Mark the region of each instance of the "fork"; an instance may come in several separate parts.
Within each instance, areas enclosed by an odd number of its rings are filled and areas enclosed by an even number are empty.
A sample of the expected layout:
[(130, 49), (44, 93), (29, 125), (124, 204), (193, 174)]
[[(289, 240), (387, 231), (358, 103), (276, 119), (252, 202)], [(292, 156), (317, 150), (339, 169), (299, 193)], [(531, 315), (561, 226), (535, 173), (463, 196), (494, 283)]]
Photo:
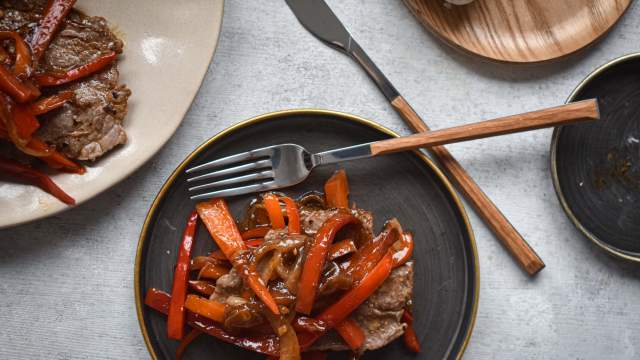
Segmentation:
[[(205, 180), (216, 179), (215, 181), (189, 187), (192, 200), (200, 200), (217, 197), (227, 197), (279, 189), (295, 185), (305, 180), (313, 169), (318, 166), (371, 157), (408, 150), (453, 143), (506, 134), (599, 119), (598, 100), (591, 99), (551, 108), (484, 121), (445, 129), (384, 140), (316, 153), (311, 153), (301, 146), (294, 144), (283, 144), (261, 148), (211, 161), (188, 169), (185, 173), (190, 174), (214, 169), (214, 171), (188, 178), (187, 183), (197, 183)], [(215, 190), (207, 192), (201, 192), (209, 189)]]

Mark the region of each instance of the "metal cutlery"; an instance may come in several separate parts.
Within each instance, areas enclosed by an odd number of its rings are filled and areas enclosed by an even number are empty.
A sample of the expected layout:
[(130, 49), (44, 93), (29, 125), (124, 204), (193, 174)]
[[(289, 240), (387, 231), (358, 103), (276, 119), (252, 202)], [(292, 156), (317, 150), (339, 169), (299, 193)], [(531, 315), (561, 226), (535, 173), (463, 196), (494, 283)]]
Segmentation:
[[(362, 49), (331, 10), (324, 0), (285, 0), (303, 26), (311, 33), (326, 44), (339, 51), (343, 52), (356, 61), (376, 84), (394, 108), (414, 132), (425, 132), (430, 130), (426, 124)], [(476, 212), (485, 222), (517, 262), (529, 275), (533, 275), (543, 269), (545, 264), (530, 246), (482, 190), (461, 165), (444, 146), (436, 146), (429, 149), (431, 153), (439, 162), (448, 177), (474, 208)]]
[[(292, 144), (275, 145), (225, 157), (196, 166), (186, 170), (187, 174), (199, 173), (209, 169), (213, 171), (188, 178), (187, 182), (196, 183), (214, 179), (214, 181), (192, 186), (188, 189), (193, 194), (190, 199), (199, 200), (217, 197), (235, 196), (249, 193), (273, 190), (294, 185), (304, 181), (313, 169), (318, 166), (387, 154), (401, 151), (464, 141), (573, 123), (581, 121), (594, 120), (599, 118), (597, 102), (593, 99), (580, 102), (456, 127), (373, 142), (313, 154), (300, 145)], [(207, 192), (201, 192), (209, 189), (215, 190)]]

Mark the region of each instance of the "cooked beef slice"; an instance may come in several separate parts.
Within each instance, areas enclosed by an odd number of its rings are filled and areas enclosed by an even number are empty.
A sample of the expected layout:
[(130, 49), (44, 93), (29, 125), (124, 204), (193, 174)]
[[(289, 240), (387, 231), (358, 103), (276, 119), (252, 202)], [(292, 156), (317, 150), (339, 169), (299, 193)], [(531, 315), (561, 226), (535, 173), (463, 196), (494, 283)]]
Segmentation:
[[(74, 91), (75, 97), (61, 108), (42, 117), (42, 126), (35, 135), (71, 158), (82, 160), (94, 160), (118, 145), (126, 142), (127, 137), (122, 125), (123, 120), (127, 112), (127, 101), (131, 93), (125, 86), (117, 84), (119, 75), (116, 63), (92, 76), (73, 83), (45, 90), (45, 95), (62, 91)], [(69, 14), (41, 60), (36, 66), (35, 72), (61, 73), (83, 65), (99, 57), (113, 52), (122, 53), (123, 42), (113, 34), (104, 18), (88, 16), (74, 10)], [(29, 39), (41, 16), (46, 1), (34, 1), (14, 0), (0, 2), (0, 30), (17, 31)]]
[[(333, 209), (329, 209), (327, 210), (308, 210), (302, 211), (300, 215), (302, 228), (307, 235), (314, 236), (315, 234), (326, 220), (340, 211), (344, 211), (345, 210)], [(360, 209), (350, 209), (349, 211), (362, 222), (365, 229), (372, 237), (373, 235), (373, 216), (371, 212)]]
[[(413, 262), (409, 262), (393, 270), (389, 277), (374, 294), (353, 313), (351, 318), (357, 322), (365, 333), (365, 342), (361, 350), (362, 351), (379, 349), (402, 335), (406, 327), (401, 321), (402, 312), (411, 299), (413, 287)], [(331, 332), (318, 340), (312, 350), (329, 351), (341, 351), (350, 349), (335, 332)]]

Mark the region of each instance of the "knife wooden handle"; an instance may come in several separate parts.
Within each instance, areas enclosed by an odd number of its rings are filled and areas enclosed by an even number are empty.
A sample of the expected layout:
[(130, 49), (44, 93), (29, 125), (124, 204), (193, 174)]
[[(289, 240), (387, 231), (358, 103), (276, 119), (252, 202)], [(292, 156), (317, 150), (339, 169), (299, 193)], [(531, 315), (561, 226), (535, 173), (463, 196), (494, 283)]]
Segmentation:
[[(431, 153), (436, 156), (450, 179), (470, 202), (476, 211), (522, 268), (530, 275), (534, 275), (546, 266), (543, 261), (475, 182), (448, 150), (442, 146), (430, 147)], [(402, 96), (398, 96), (390, 103), (415, 132), (426, 132), (430, 130), (425, 123)]]

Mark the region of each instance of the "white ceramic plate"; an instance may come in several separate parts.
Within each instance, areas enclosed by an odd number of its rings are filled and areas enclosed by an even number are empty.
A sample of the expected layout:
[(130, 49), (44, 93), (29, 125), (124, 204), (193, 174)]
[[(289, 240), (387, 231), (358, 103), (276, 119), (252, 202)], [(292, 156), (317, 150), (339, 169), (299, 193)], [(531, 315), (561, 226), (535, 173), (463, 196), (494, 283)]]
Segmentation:
[[(119, 61), (121, 80), (133, 91), (129, 103), (129, 112), (125, 120), (125, 128), (129, 136), (128, 143), (87, 168), (87, 173), (83, 175), (57, 174), (52, 178), (80, 204), (124, 179), (143, 164), (161, 148), (177, 129), (196, 94), (204, 77), (216, 46), (221, 26), (224, 0), (192, 0), (186, 1), (152, 0), (125, 1), (79, 0), (76, 7), (87, 14), (106, 17), (115, 31), (125, 42), (124, 52)], [(36, 187), (0, 182), (0, 228), (15, 225), (55, 214), (69, 207)]]

